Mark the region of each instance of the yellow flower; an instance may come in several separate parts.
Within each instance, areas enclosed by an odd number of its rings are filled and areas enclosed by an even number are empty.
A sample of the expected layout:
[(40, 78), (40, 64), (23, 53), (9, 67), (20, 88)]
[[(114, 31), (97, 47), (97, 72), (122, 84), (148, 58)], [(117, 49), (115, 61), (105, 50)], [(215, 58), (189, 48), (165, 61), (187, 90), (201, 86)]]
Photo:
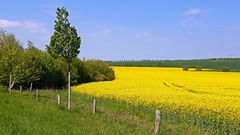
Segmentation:
[(74, 91), (77, 91), (83, 93), (100, 97), (111, 98), (118, 100), (124, 100), (133, 104), (140, 104), (166, 110), (172, 112), (178, 111), (184, 115), (193, 114), (197, 117), (207, 117), (213, 120), (223, 120), (228, 122), (239, 123), (240, 121), (240, 73), (222, 72), (215, 72), (211, 71), (201, 72), (191, 71), (185, 72), (178, 68), (160, 68), (138, 67), (113, 67), (116, 75), (116, 80), (112, 81), (88, 83), (73, 87)]

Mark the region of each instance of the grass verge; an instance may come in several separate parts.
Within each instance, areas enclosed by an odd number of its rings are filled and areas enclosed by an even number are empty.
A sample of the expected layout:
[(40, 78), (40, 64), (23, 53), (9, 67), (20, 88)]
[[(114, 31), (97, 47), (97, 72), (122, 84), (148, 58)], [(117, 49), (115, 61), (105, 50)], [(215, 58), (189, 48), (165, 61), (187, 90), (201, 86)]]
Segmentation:
[[(114, 100), (92, 97), (78, 93), (72, 92), (72, 108), (69, 112), (66, 107), (67, 95), (67, 91), (63, 90), (40, 90), (39, 100), (36, 100), (35, 95), (35, 91), (24, 91), (21, 96), (17, 90), (10, 95), (5, 88), (1, 88), (0, 93), (0, 135), (26, 135), (30, 134), (39, 135), (78, 135), (80, 134), (89, 135), (146, 135), (153, 134), (154, 124), (154, 110), (148, 107), (131, 105), (125, 102), (118, 102)], [(160, 134), (167, 135), (183, 135), (190, 134), (194, 135), (211, 134), (201, 130), (195, 126), (189, 125), (185, 123), (178, 122), (174, 124), (166, 120), (162, 119), (161, 124)], [(91, 113), (91, 107), (93, 98), (97, 99), (97, 112), (94, 114)], [(57, 106), (57, 94), (60, 94), (62, 99), (62, 103), (60, 107)]]

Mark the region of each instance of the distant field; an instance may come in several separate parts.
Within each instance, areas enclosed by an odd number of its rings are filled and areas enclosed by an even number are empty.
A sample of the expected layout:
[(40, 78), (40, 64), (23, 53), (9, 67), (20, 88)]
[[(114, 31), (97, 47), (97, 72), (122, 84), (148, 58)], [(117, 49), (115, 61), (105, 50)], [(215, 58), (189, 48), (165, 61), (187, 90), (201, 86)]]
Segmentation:
[(131, 66), (144, 67), (182, 67), (186, 66), (191, 67), (201, 66), (203, 68), (207, 68), (216, 70), (220, 70), (225, 66), (229, 67), (230, 71), (240, 71), (240, 58), (223, 58), (221, 59), (210, 59), (192, 60), (148, 60), (134, 61), (128, 60), (130, 61), (107, 61), (108, 64), (112, 66), (128, 66), (133, 67)]
[(238, 80), (240, 80), (240, 73), (236, 72), (212, 72), (182, 71), (182, 68), (160, 68), (138, 67), (114, 67), (116, 76), (116, 80), (107, 82), (100, 82), (85, 84), (74, 87), (75, 91), (100, 97), (111, 98), (121, 101), (126, 101), (133, 104), (142, 104), (152, 108), (161, 109), (168, 118), (167, 114), (178, 114), (175, 118), (176, 121), (185, 119), (198, 125), (199, 124), (208, 128), (213, 129), (219, 132), (230, 133), (228, 132), (240, 134), (240, 84)]

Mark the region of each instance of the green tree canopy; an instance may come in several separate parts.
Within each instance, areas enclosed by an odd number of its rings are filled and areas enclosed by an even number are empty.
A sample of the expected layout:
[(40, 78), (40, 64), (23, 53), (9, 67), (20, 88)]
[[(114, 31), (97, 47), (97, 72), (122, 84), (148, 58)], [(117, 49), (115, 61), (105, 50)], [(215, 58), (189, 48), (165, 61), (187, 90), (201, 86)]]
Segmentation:
[(18, 66), (17, 71), (16, 77), (19, 79), (18, 83), (22, 84), (26, 83), (27, 84), (40, 80), (40, 75), (41, 75), (43, 71), (42, 72), (42, 67), (41, 60), (43, 59), (43, 55), (44, 53), (40, 50), (34, 46), (34, 44), (30, 41), (28, 41), (28, 47), (25, 51), (22, 56), (22, 60), (20, 66)]
[(62, 57), (66, 59), (69, 62), (74, 58), (80, 53), (80, 48), (81, 40), (77, 33), (77, 31), (75, 28), (75, 27), (70, 26), (70, 23), (68, 19), (69, 14), (68, 14), (67, 10), (63, 7), (61, 8), (57, 8), (56, 15), (57, 13), (57, 20), (55, 20), (54, 30), (55, 30), (50, 40), (50, 44), (47, 48), (48, 53), (49, 53), (54, 57)]
[[(0, 72), (1, 72), (0, 78), (4, 80), (5, 80), (4, 83), (9, 83), (9, 90), (11, 94), (11, 88), (14, 84), (14, 83), (19, 81), (17, 78), (17, 70), (21, 64), (23, 51), (23, 47), (22, 47), (20, 42), (17, 40), (13, 34), (6, 33), (5, 31), (1, 30), (0, 31), (0, 64), (1, 68)], [(6, 81), (7, 79), (5, 79), (9, 77), (9, 79), (10, 80)]]

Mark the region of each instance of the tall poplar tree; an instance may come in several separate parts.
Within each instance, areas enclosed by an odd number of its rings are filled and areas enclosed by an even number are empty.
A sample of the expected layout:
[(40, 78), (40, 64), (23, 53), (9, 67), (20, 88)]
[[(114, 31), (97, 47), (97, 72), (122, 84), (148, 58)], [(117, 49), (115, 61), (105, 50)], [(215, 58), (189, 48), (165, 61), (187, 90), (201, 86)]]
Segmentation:
[(80, 52), (79, 48), (80, 50), (81, 39), (79, 35), (78, 37), (77, 30), (76, 31), (75, 27), (71, 26), (69, 21), (68, 18), (69, 15), (67, 10), (63, 7), (59, 8), (57, 8), (56, 15), (57, 15), (56, 18), (54, 28), (54, 32), (52, 36), (51, 35), (50, 43), (47, 47), (47, 50), (50, 55), (56, 58), (59, 57), (63, 57), (66, 61), (68, 64), (68, 110), (70, 110), (71, 106), (71, 102), (70, 104), (71, 98), (71, 88), (70, 84), (71, 68), (70, 66), (73, 58), (77, 57), (77, 56)]

